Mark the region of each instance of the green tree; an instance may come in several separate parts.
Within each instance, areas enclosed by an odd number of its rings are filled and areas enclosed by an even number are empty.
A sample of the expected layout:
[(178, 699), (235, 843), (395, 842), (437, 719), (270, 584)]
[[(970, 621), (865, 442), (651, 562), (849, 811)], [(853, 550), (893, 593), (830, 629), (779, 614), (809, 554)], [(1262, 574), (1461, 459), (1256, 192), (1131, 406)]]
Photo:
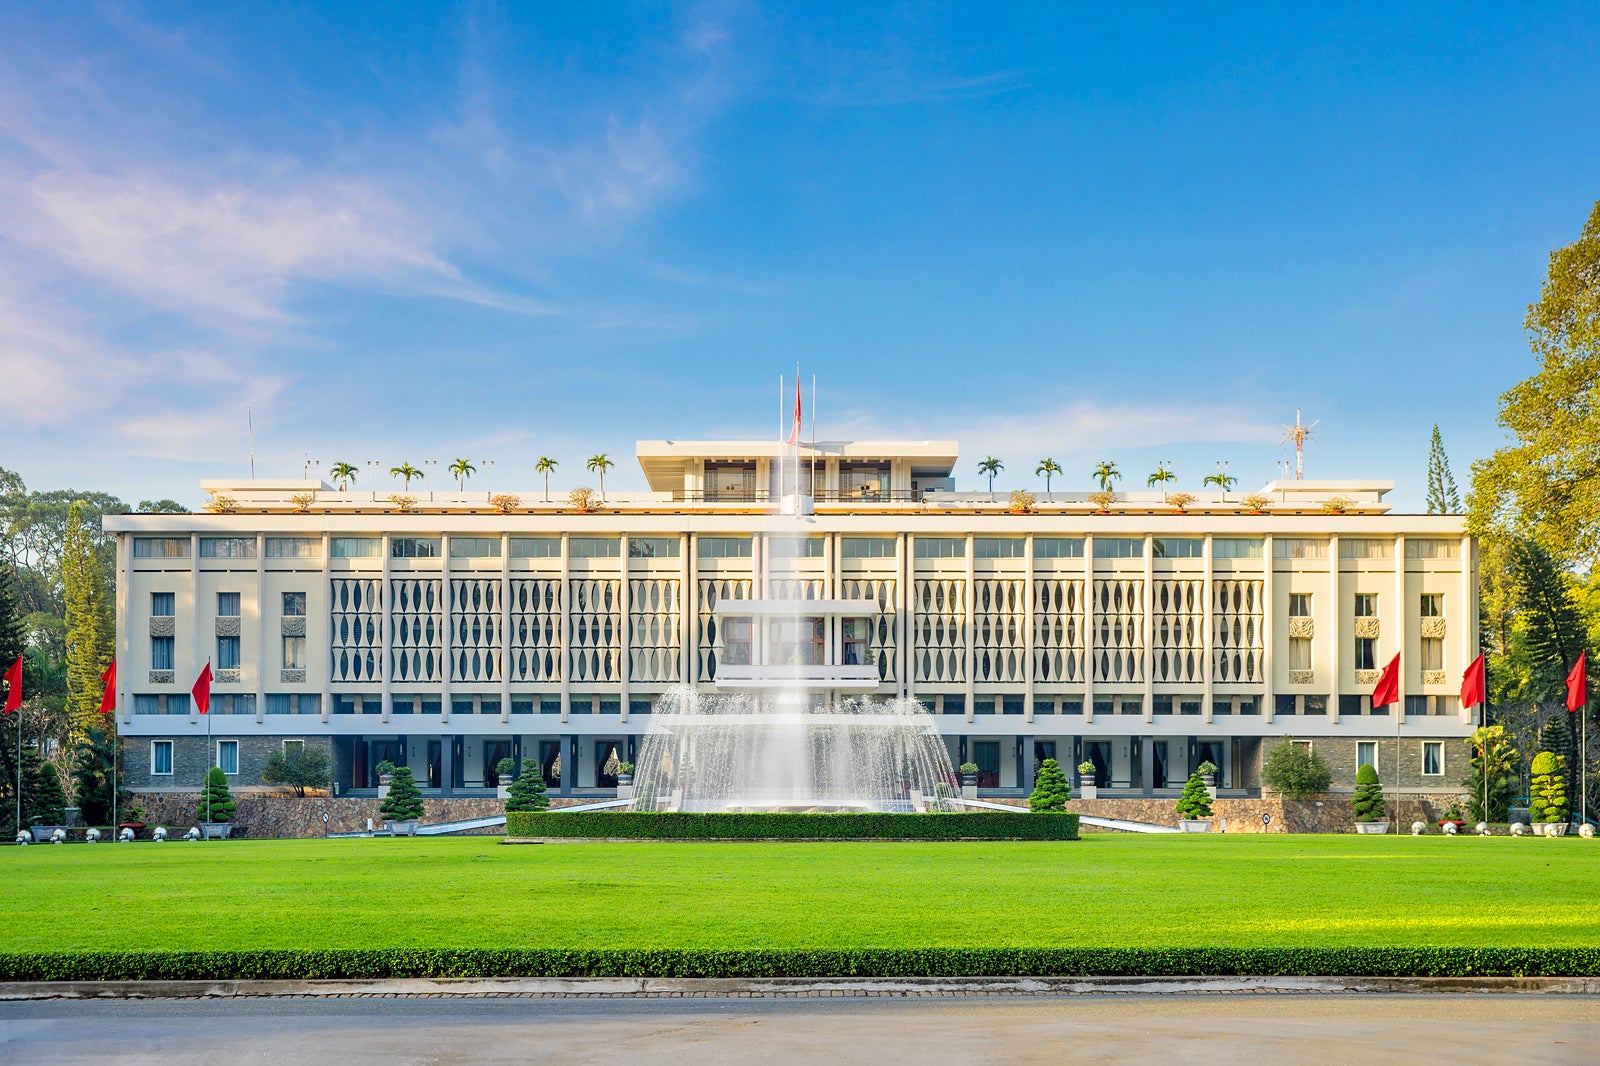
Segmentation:
[(207, 772), (196, 808), (196, 819), (203, 822), (230, 822), (235, 812), (235, 805), (224, 773), (220, 767), (213, 767)]
[(155, 500), (141, 500), (137, 505), (137, 512), (143, 514), (182, 514), (191, 513), (182, 504), (169, 498), (163, 498)]
[(104, 686), (101, 678), (112, 658), (114, 647), (114, 624), (109, 583), (86, 526), (88, 510), (76, 502), (70, 509), (61, 563), (65, 596), (65, 618), (67, 630), (67, 708), (74, 734), (80, 736), (98, 713)]
[(1426, 505), (1428, 514), (1458, 514), (1461, 510), (1461, 501), (1442, 442), (1438, 424), (1433, 423), (1427, 470), (1427, 490)]
[(999, 458), (988, 456), (977, 465), (980, 476), (986, 476), (988, 480), (988, 491), (992, 502), (993, 496), (993, 485), (994, 479), (1004, 468), (1003, 462)]
[(65, 820), (66, 799), (58, 771), (52, 762), (40, 758), (36, 748), (29, 748), (33, 758), (24, 757), (25, 790), (23, 799), (24, 821), (32, 824), (61, 825)]
[(328, 753), (325, 748), (308, 744), (300, 744), (288, 749), (278, 748), (270, 752), (262, 777), (263, 783), (291, 787), (297, 797), (304, 797), (308, 790), (324, 790), (330, 787), (331, 779)]
[(1048, 758), (1039, 763), (1035, 786), (1029, 798), (1029, 803), (1031, 811), (1063, 811), (1070, 796), (1070, 789), (1065, 775), (1056, 759)]
[(1530, 794), (1530, 817), (1534, 823), (1558, 823), (1566, 821), (1568, 816), (1568, 799), (1563, 760), (1553, 752), (1543, 750), (1534, 757), (1531, 765), (1532, 783)]
[(606, 453), (597, 453), (589, 458), (585, 468), (598, 474), (600, 499), (604, 502), (605, 496), (605, 475), (607, 471), (615, 466), (614, 461), (610, 460)]
[(1238, 478), (1227, 473), (1226, 469), (1219, 463), (1218, 471), (1202, 478), (1202, 486), (1213, 485), (1219, 488), (1224, 502), (1226, 502), (1227, 494), (1238, 481)]
[(330, 477), (339, 484), (340, 491), (348, 491), (350, 482), (356, 479), (359, 471), (357, 467), (349, 462), (340, 461), (333, 464), (330, 470)]
[(558, 461), (546, 456), (540, 456), (535, 465), (536, 473), (542, 475), (544, 483), (544, 502), (549, 502), (549, 476), (559, 465)]
[(1115, 463), (1109, 460), (1103, 460), (1094, 468), (1093, 475), (1100, 487), (1101, 491), (1109, 492), (1113, 490), (1113, 483), (1120, 480), (1122, 476)]
[(468, 458), (455, 458), (448, 468), (451, 475), (458, 478), (458, 491), (464, 492), (465, 481), (476, 473), (476, 468)]
[(402, 479), (408, 492), (410, 480), (423, 477), (422, 471), (414, 467), (407, 461), (398, 466), (392, 467), (389, 472), (391, 476)]
[(1492, 725), (1478, 728), (1472, 737), (1465, 739), (1472, 752), (1470, 777), (1462, 783), (1469, 793), (1469, 807), (1473, 821), (1504, 822), (1508, 820), (1509, 805), (1520, 783), (1521, 757), (1502, 725)]
[(393, 779), (387, 795), (379, 808), (380, 814), (392, 822), (419, 820), (423, 814), (423, 801), (410, 766), (397, 766), (393, 772)]
[(1046, 493), (1049, 494), (1051, 490), (1051, 480), (1053, 476), (1061, 474), (1064, 470), (1059, 463), (1052, 458), (1047, 457), (1041, 460), (1036, 469), (1036, 476), (1043, 476), (1046, 480)]
[(1186, 819), (1207, 819), (1213, 816), (1210, 795), (1199, 773), (1192, 773), (1187, 781), (1176, 805), (1178, 817)]
[[(0, 674), (4, 673), (27, 649), (22, 625), (16, 585), (8, 563), (0, 561)], [(4, 775), (0, 783), (0, 825), (10, 835), (17, 831), (12, 824), (15, 819), (18, 760), (22, 755), (18, 743), (19, 727), (22, 711), (14, 722), (9, 716), (0, 719), (0, 770)], [(25, 676), (24, 693), (30, 691)], [(0, 690), (0, 699), (4, 699), (4, 692)]]
[(1332, 780), (1331, 771), (1322, 758), (1305, 743), (1296, 741), (1291, 737), (1285, 737), (1269, 751), (1262, 770), (1262, 779), (1268, 788), (1294, 800), (1303, 800), (1327, 790)]
[(1370, 764), (1363, 763), (1357, 770), (1352, 805), (1356, 822), (1374, 822), (1386, 819), (1387, 814), (1381, 782), (1375, 768)]
[(1157, 469), (1147, 477), (1147, 487), (1153, 488), (1160, 487), (1164, 501), (1167, 495), (1167, 484), (1176, 480), (1176, 476), (1166, 462), (1158, 463)]
[(111, 824), (113, 816), (113, 788), (116, 788), (116, 811), (125, 811), (133, 795), (122, 784), (125, 764), (121, 754), (121, 740), (112, 730), (100, 725), (91, 725), (75, 747), (72, 775), (82, 820), (86, 825), (99, 826)]
[(523, 759), (520, 772), (510, 787), (506, 807), (507, 812), (535, 812), (545, 810), (549, 805), (549, 799), (539, 763), (532, 759)]

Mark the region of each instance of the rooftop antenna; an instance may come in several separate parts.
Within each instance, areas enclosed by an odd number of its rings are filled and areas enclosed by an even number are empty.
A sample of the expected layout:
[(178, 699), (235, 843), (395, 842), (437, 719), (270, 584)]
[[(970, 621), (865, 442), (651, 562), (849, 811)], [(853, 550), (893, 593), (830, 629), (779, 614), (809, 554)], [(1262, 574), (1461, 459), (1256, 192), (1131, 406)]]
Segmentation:
[(247, 418), (249, 445), (250, 475), (252, 482), (255, 478), (255, 465), (253, 443), (253, 409), (252, 404), (247, 404)]
[(1320, 420), (1314, 422), (1309, 425), (1302, 424), (1301, 409), (1297, 407), (1296, 414), (1296, 422), (1293, 426), (1283, 425), (1285, 435), (1281, 443), (1293, 443), (1295, 450), (1295, 469), (1294, 480), (1303, 480), (1303, 449), (1304, 443), (1312, 438), (1312, 431)]

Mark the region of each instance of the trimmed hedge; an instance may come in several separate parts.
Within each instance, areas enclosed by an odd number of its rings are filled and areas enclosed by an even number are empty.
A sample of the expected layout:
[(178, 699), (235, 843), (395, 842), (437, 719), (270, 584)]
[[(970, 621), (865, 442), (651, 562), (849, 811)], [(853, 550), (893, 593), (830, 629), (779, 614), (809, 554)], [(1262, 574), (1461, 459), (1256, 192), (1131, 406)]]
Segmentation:
[(1019, 808), (1018, 813), (990, 812), (959, 814), (835, 813), (768, 812), (764, 813), (596, 811), (567, 813), (552, 812), (536, 813), (510, 812), (507, 816), (507, 836), (515, 838), (549, 838), (690, 840), (1078, 840), (1079, 815), (1071, 813), (1028, 813)]
[(794, 950), (595, 949), (367, 950), (269, 950), (222, 952), (47, 952), (0, 954), (0, 981), (250, 980), (489, 977), (935, 977), (1042, 976), (1600, 976), (1600, 948), (1362, 948), (973, 948)]

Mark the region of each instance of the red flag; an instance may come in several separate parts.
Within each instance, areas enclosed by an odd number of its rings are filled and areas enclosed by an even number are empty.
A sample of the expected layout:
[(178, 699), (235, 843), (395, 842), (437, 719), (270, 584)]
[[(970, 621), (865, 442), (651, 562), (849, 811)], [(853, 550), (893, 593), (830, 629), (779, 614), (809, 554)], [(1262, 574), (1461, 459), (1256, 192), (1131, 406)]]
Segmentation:
[(1383, 670), (1372, 692), (1371, 704), (1374, 709), (1396, 703), (1399, 697), (1399, 679), (1398, 675), (1400, 655), (1399, 652)]
[(116, 664), (114, 656), (106, 671), (102, 673), (101, 678), (104, 684), (104, 688), (100, 705), (99, 713), (103, 715), (115, 710), (116, 703), (115, 688)]
[(1460, 691), (1461, 705), (1464, 710), (1481, 704), (1485, 701), (1485, 655), (1481, 653), (1464, 672)]
[(22, 697), (22, 684), (23, 656), (19, 655), (14, 663), (4, 675), (4, 680), (10, 684), (4, 705), (3, 713), (8, 714), (20, 708)]
[(1566, 704), (1569, 711), (1576, 713), (1578, 708), (1586, 704), (1586, 651), (1583, 651), (1566, 680)]
[(207, 714), (209, 710), (210, 694), (210, 688), (212, 680), (212, 672), (209, 660), (200, 673), (192, 690), (194, 700), (200, 714)]
[(796, 396), (791, 433), (786, 443), (792, 445), (799, 445), (802, 429), (802, 398), (801, 385), (797, 366), (796, 387)]

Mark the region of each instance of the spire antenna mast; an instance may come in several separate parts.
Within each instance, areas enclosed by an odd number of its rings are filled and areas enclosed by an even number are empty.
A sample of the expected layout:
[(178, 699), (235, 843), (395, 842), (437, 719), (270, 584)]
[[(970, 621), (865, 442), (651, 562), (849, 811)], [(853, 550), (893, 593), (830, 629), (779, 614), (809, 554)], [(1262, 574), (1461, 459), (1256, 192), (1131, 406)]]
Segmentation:
[(1294, 480), (1303, 480), (1303, 449), (1305, 442), (1313, 438), (1312, 431), (1320, 420), (1314, 421), (1308, 425), (1302, 423), (1301, 409), (1297, 407), (1295, 425), (1282, 425), (1285, 434), (1281, 443), (1293, 443), (1295, 450), (1295, 467)]

